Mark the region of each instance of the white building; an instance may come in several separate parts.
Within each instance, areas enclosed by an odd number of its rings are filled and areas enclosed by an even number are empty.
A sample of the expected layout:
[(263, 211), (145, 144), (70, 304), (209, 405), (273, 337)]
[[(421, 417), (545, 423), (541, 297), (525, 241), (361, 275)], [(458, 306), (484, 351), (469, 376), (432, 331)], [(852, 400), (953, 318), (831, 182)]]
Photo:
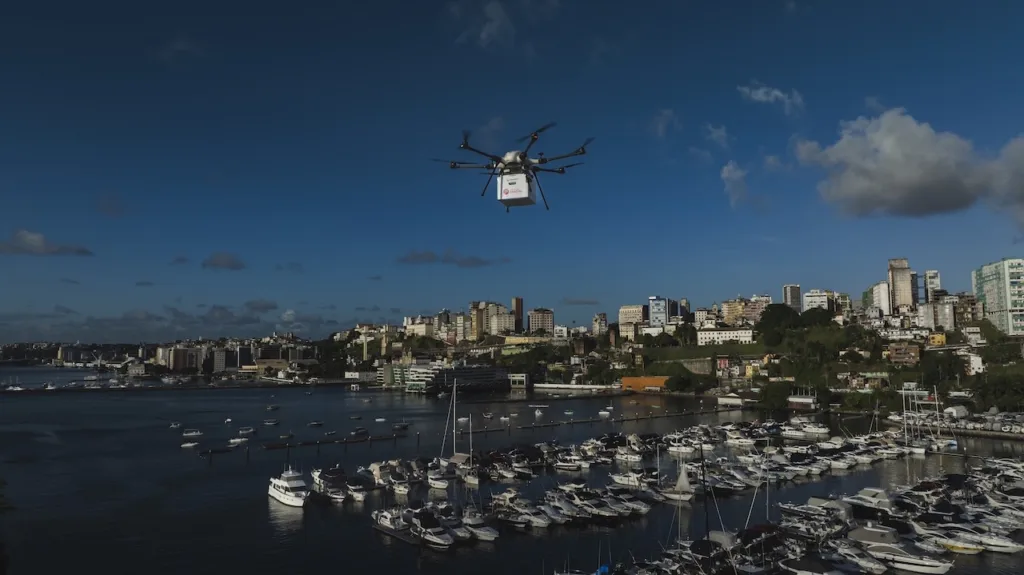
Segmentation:
[(880, 281), (871, 287), (871, 293), (872, 305), (880, 310), (882, 316), (892, 316), (892, 310), (888, 282), (884, 281)]
[(715, 328), (713, 329), (699, 329), (697, 332), (697, 342), (698, 346), (711, 345), (719, 345), (725, 343), (735, 343), (748, 344), (753, 342), (753, 330), (749, 328), (725, 328), (721, 329)]
[(918, 317), (918, 326), (932, 330), (937, 330), (940, 326), (945, 331), (952, 331), (956, 329), (955, 312), (955, 306), (951, 303), (930, 302), (919, 306), (917, 311)]
[(553, 337), (563, 339), (568, 338), (569, 334), (569, 327), (562, 325), (555, 325), (552, 332)]
[(433, 323), (413, 323), (405, 326), (405, 331), (408, 336), (413, 336), (432, 337), (434, 334)]
[(985, 265), (972, 272), (972, 290), (979, 303), (983, 304), (984, 316), (997, 328), (1009, 336), (1017, 336), (1024, 335), (1024, 259), (1012, 258)]
[(597, 313), (592, 320), (592, 332), (595, 337), (600, 337), (608, 332), (608, 324), (607, 315), (604, 313)]
[(515, 331), (516, 319), (514, 314), (510, 313), (498, 313), (490, 317), (489, 325), (488, 326), (490, 335), (501, 335), (507, 333), (514, 333)]
[(803, 310), (805, 311), (816, 308), (825, 309), (833, 313), (836, 308), (836, 300), (834, 292), (827, 290), (813, 289), (803, 294)]

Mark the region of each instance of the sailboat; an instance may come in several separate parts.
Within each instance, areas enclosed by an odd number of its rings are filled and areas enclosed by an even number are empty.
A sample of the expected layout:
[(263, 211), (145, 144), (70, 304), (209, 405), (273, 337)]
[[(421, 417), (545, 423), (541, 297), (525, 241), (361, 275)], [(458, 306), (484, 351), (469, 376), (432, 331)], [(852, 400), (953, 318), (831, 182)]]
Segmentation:
[(463, 477), (466, 484), (473, 487), (479, 487), (479, 474), (477, 469), (473, 464), (473, 445), (472, 441), (473, 437), (472, 416), (470, 416), (469, 425), (469, 461)]
[[(456, 448), (458, 431), (456, 422), (457, 388), (457, 378), (452, 386), (452, 398), (449, 416), (449, 421), (451, 421), (452, 437), (452, 456), (446, 460), (444, 456), (445, 441), (442, 442), (441, 448), (442, 452), (438, 459), (442, 470), (446, 472), (452, 471), (451, 467), (460, 468), (465, 468), (467, 462), (471, 460), (471, 456), (466, 454), (457, 453)], [(447, 433), (447, 422), (445, 430)], [(445, 433), (445, 439), (448, 434)]]
[(669, 500), (682, 502), (689, 501), (693, 498), (694, 492), (692, 487), (689, 482), (688, 472), (684, 463), (680, 462), (678, 477), (674, 486), (667, 488), (661, 488), (656, 491)]

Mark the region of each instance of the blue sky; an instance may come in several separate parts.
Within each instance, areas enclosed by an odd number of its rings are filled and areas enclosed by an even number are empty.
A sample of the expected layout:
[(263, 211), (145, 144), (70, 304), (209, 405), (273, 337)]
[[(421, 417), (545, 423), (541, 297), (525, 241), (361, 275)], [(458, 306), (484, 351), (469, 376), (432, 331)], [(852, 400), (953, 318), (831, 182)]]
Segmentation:
[[(522, 295), (528, 307), (553, 307), (558, 323), (587, 322), (593, 314), (659, 294), (702, 304), (760, 291), (779, 297), (783, 282), (858, 293), (884, 276), (887, 257), (908, 257), (914, 269), (939, 269), (949, 289), (970, 289), (969, 269), (1014, 254), (1024, 202), (1024, 147), (1019, 106), (1024, 74), (1014, 55), (1024, 51), (1018, 31), (1024, 3), (921, 2), (651, 1), (643, 11), (603, 0), (507, 0), (440, 2), (383, 0), (371, 3), (179, 2), (33, 2), (8, 6), (0, 23), (0, 164), (0, 265), (4, 271), (0, 339), (151, 338), (260, 331), (277, 326), (322, 332), (358, 319), (371, 320)], [(462, 128), (474, 130), (474, 143), (496, 151), (515, 149), (514, 139), (553, 119), (559, 123), (534, 148), (551, 156), (595, 136), (583, 167), (543, 180), (551, 206), (504, 210), (492, 194), (479, 198), (485, 176), (450, 171), (428, 158), (473, 159), (457, 149)], [(410, 251), (435, 253), (436, 263), (400, 264)]]

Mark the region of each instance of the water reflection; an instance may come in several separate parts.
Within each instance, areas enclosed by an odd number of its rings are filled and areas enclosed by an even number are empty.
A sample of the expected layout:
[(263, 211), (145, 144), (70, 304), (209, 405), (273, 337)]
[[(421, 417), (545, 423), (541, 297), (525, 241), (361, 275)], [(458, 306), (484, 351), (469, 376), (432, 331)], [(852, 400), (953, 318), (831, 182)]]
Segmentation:
[(292, 537), (302, 529), (305, 512), (303, 508), (293, 507), (282, 504), (275, 500), (268, 498), (267, 500), (269, 516), (269, 522), (273, 529), (276, 536), (280, 539), (287, 539)]

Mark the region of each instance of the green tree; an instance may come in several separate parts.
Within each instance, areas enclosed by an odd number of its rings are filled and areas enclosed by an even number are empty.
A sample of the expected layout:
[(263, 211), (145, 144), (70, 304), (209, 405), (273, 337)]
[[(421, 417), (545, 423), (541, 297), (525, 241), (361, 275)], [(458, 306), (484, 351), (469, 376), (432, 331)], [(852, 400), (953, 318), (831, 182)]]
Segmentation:
[(756, 331), (763, 333), (770, 331), (776, 331), (781, 333), (787, 330), (798, 329), (801, 325), (801, 315), (791, 307), (784, 304), (769, 304), (763, 311), (759, 320), (755, 326)]
[(653, 345), (656, 347), (673, 347), (678, 345), (677, 340), (671, 335), (667, 333), (663, 332), (655, 336), (653, 340)]
[(800, 317), (802, 325), (806, 327), (821, 326), (827, 326), (834, 325), (833, 318), (834, 314), (826, 309), (814, 307), (803, 312)]
[(682, 346), (696, 345), (697, 339), (697, 329), (691, 324), (688, 323), (677, 326), (675, 333), (676, 338)]
[(791, 388), (789, 383), (785, 382), (770, 382), (761, 388), (760, 395), (760, 402), (765, 409), (774, 411), (786, 408), (788, 405), (788, 399), (791, 394)]

